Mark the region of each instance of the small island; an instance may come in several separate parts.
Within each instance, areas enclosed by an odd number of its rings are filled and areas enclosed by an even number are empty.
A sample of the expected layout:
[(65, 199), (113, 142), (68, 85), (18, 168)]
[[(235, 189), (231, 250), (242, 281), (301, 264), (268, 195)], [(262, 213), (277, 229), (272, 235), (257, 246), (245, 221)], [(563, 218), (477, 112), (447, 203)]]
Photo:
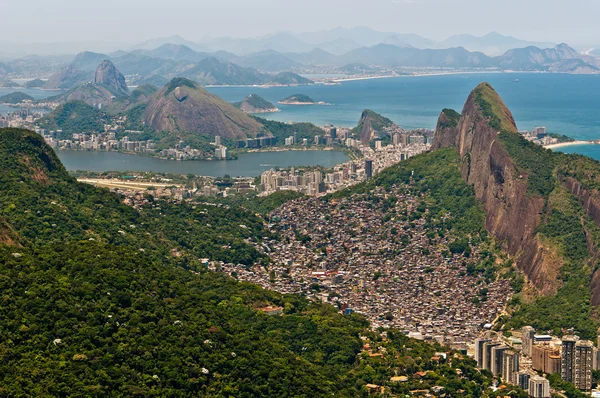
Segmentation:
[(243, 101), (234, 103), (233, 105), (244, 112), (249, 114), (268, 113), (278, 112), (280, 111), (275, 105), (256, 94), (251, 94), (245, 97)]
[(1, 96), (0, 97), (0, 103), (9, 104), (18, 104), (22, 103), (26, 101), (34, 101), (34, 98), (29, 95), (22, 92), (15, 92)]
[(314, 100), (311, 98), (305, 95), (301, 94), (295, 94), (279, 101), (279, 104), (292, 105), (312, 105), (316, 104)]

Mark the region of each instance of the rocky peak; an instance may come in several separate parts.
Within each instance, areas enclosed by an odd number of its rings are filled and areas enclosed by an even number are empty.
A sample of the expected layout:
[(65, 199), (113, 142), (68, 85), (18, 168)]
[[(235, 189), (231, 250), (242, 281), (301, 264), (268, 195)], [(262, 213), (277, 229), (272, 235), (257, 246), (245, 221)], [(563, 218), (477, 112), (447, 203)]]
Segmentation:
[(518, 134), (512, 114), (495, 90), (487, 83), (482, 83), (471, 92), (461, 114), (460, 119), (456, 120), (456, 112), (449, 110), (443, 111), (438, 122), (433, 148), (456, 147), (461, 155), (461, 172), (464, 180), (474, 187), (476, 196), (483, 204), (486, 211), (486, 230), (500, 241), (504, 242), (506, 250), (515, 257), (517, 264), (541, 293), (550, 294), (556, 291), (556, 285), (554, 265), (546, 262), (547, 257), (536, 235), (536, 228), (539, 224), (544, 210), (545, 198), (529, 194), (527, 176), (518, 172), (516, 165), (499, 137), (500, 133)]
[(126, 96), (130, 94), (126, 84), (125, 78), (117, 69), (111, 61), (107, 60), (103, 60), (97, 68), (94, 77), (94, 83), (106, 86), (108, 88), (117, 96)]

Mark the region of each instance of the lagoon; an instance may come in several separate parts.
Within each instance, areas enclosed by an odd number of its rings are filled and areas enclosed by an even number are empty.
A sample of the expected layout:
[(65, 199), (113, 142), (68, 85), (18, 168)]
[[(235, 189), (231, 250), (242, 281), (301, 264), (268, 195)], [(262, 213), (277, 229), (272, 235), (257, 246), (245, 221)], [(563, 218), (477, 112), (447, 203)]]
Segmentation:
[(263, 152), (244, 153), (239, 155), (239, 159), (235, 160), (220, 161), (198, 160), (182, 161), (166, 160), (148, 156), (134, 155), (116, 152), (92, 151), (58, 151), (57, 154), (67, 169), (71, 171), (82, 170), (99, 172), (108, 171), (131, 171), (156, 172), (182, 174), (191, 174), (214, 177), (231, 176), (255, 177), (274, 167), (319, 166), (330, 167), (349, 160), (348, 156), (343, 152), (327, 150), (299, 150), (297, 151)]

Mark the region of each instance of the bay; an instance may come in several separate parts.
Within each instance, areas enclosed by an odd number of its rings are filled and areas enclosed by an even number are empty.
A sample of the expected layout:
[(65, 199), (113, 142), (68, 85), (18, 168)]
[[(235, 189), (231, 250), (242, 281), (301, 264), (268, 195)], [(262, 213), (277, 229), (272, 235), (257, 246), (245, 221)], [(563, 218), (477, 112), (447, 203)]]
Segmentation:
[(323, 150), (307, 150), (302, 151), (258, 152), (240, 154), (238, 160), (216, 161), (205, 161), (201, 160), (193, 161), (179, 161), (167, 160), (146, 156), (133, 155), (116, 152), (92, 151), (58, 151), (57, 153), (62, 162), (68, 170), (83, 170), (99, 172), (108, 171), (143, 171), (182, 174), (192, 174), (205, 176), (220, 177), (227, 175), (234, 177), (240, 176), (251, 177), (259, 176), (265, 171), (275, 167), (316, 166), (331, 167), (350, 159), (344, 152)]
[(600, 75), (578, 75), (539, 73), (479, 73), (432, 76), (414, 76), (346, 81), (339, 85), (320, 85), (292, 87), (212, 87), (208, 90), (230, 102), (239, 101), (249, 94), (255, 93), (274, 103), (290, 95), (298, 93), (310, 96), (313, 100), (327, 102), (332, 106), (311, 106), (277, 105), (281, 112), (261, 115), (266, 118), (286, 122), (310, 121), (318, 125), (329, 123), (347, 127), (355, 127), (363, 110), (370, 109), (383, 115), (405, 128), (435, 128), (440, 111), (444, 108), (451, 108), (460, 112), (470, 92), (481, 82), (488, 82), (496, 89), (512, 112), (519, 129), (532, 129), (537, 126), (546, 126), (549, 132), (565, 134), (579, 140), (600, 139)]

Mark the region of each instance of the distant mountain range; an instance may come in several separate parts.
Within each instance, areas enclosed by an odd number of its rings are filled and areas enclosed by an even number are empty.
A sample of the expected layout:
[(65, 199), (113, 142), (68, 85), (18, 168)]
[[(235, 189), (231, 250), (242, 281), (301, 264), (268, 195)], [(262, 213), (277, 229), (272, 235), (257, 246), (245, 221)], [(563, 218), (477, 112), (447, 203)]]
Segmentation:
[(368, 28), (337, 28), (332, 30), (297, 34), (281, 33), (250, 39), (223, 38), (206, 40), (196, 43), (177, 36), (149, 40), (127, 49), (109, 53), (82, 52), (73, 57), (55, 56), (50, 57), (30, 56), (0, 63), (0, 78), (7, 86), (11, 80), (25, 76), (47, 79), (43, 89), (71, 89), (93, 81), (93, 73), (101, 60), (110, 60), (126, 78), (129, 85), (151, 84), (162, 86), (175, 77), (184, 77), (203, 85), (294, 85), (311, 84), (310, 80), (302, 77), (299, 73), (344, 73), (348, 74), (407, 73), (406, 69), (459, 69), (540, 71), (574, 73), (600, 73), (600, 61), (592, 50), (581, 53), (566, 44), (534, 43), (495, 33), (479, 37), (470, 35), (457, 35), (440, 42), (433, 41), (417, 35), (378, 31)]
[(177, 36), (169, 38), (157, 39), (143, 43), (134, 48), (141, 48), (148, 47), (148, 43), (160, 45), (166, 43), (182, 44), (199, 51), (213, 51), (222, 50), (242, 55), (269, 50), (281, 52), (306, 52), (318, 48), (339, 55), (363, 47), (369, 47), (379, 44), (389, 44), (401, 47), (412, 47), (422, 49), (445, 49), (455, 47), (463, 47), (470, 51), (482, 52), (490, 56), (500, 55), (511, 49), (532, 46), (547, 48), (556, 44), (548, 42), (531, 42), (493, 32), (482, 36), (477, 36), (466, 34), (452, 36), (442, 41), (436, 41), (414, 34), (407, 34), (378, 31), (367, 27), (339, 28), (314, 32), (297, 33), (281, 32), (254, 38), (235, 38), (227, 37), (202, 40), (196, 43), (191, 42)]

